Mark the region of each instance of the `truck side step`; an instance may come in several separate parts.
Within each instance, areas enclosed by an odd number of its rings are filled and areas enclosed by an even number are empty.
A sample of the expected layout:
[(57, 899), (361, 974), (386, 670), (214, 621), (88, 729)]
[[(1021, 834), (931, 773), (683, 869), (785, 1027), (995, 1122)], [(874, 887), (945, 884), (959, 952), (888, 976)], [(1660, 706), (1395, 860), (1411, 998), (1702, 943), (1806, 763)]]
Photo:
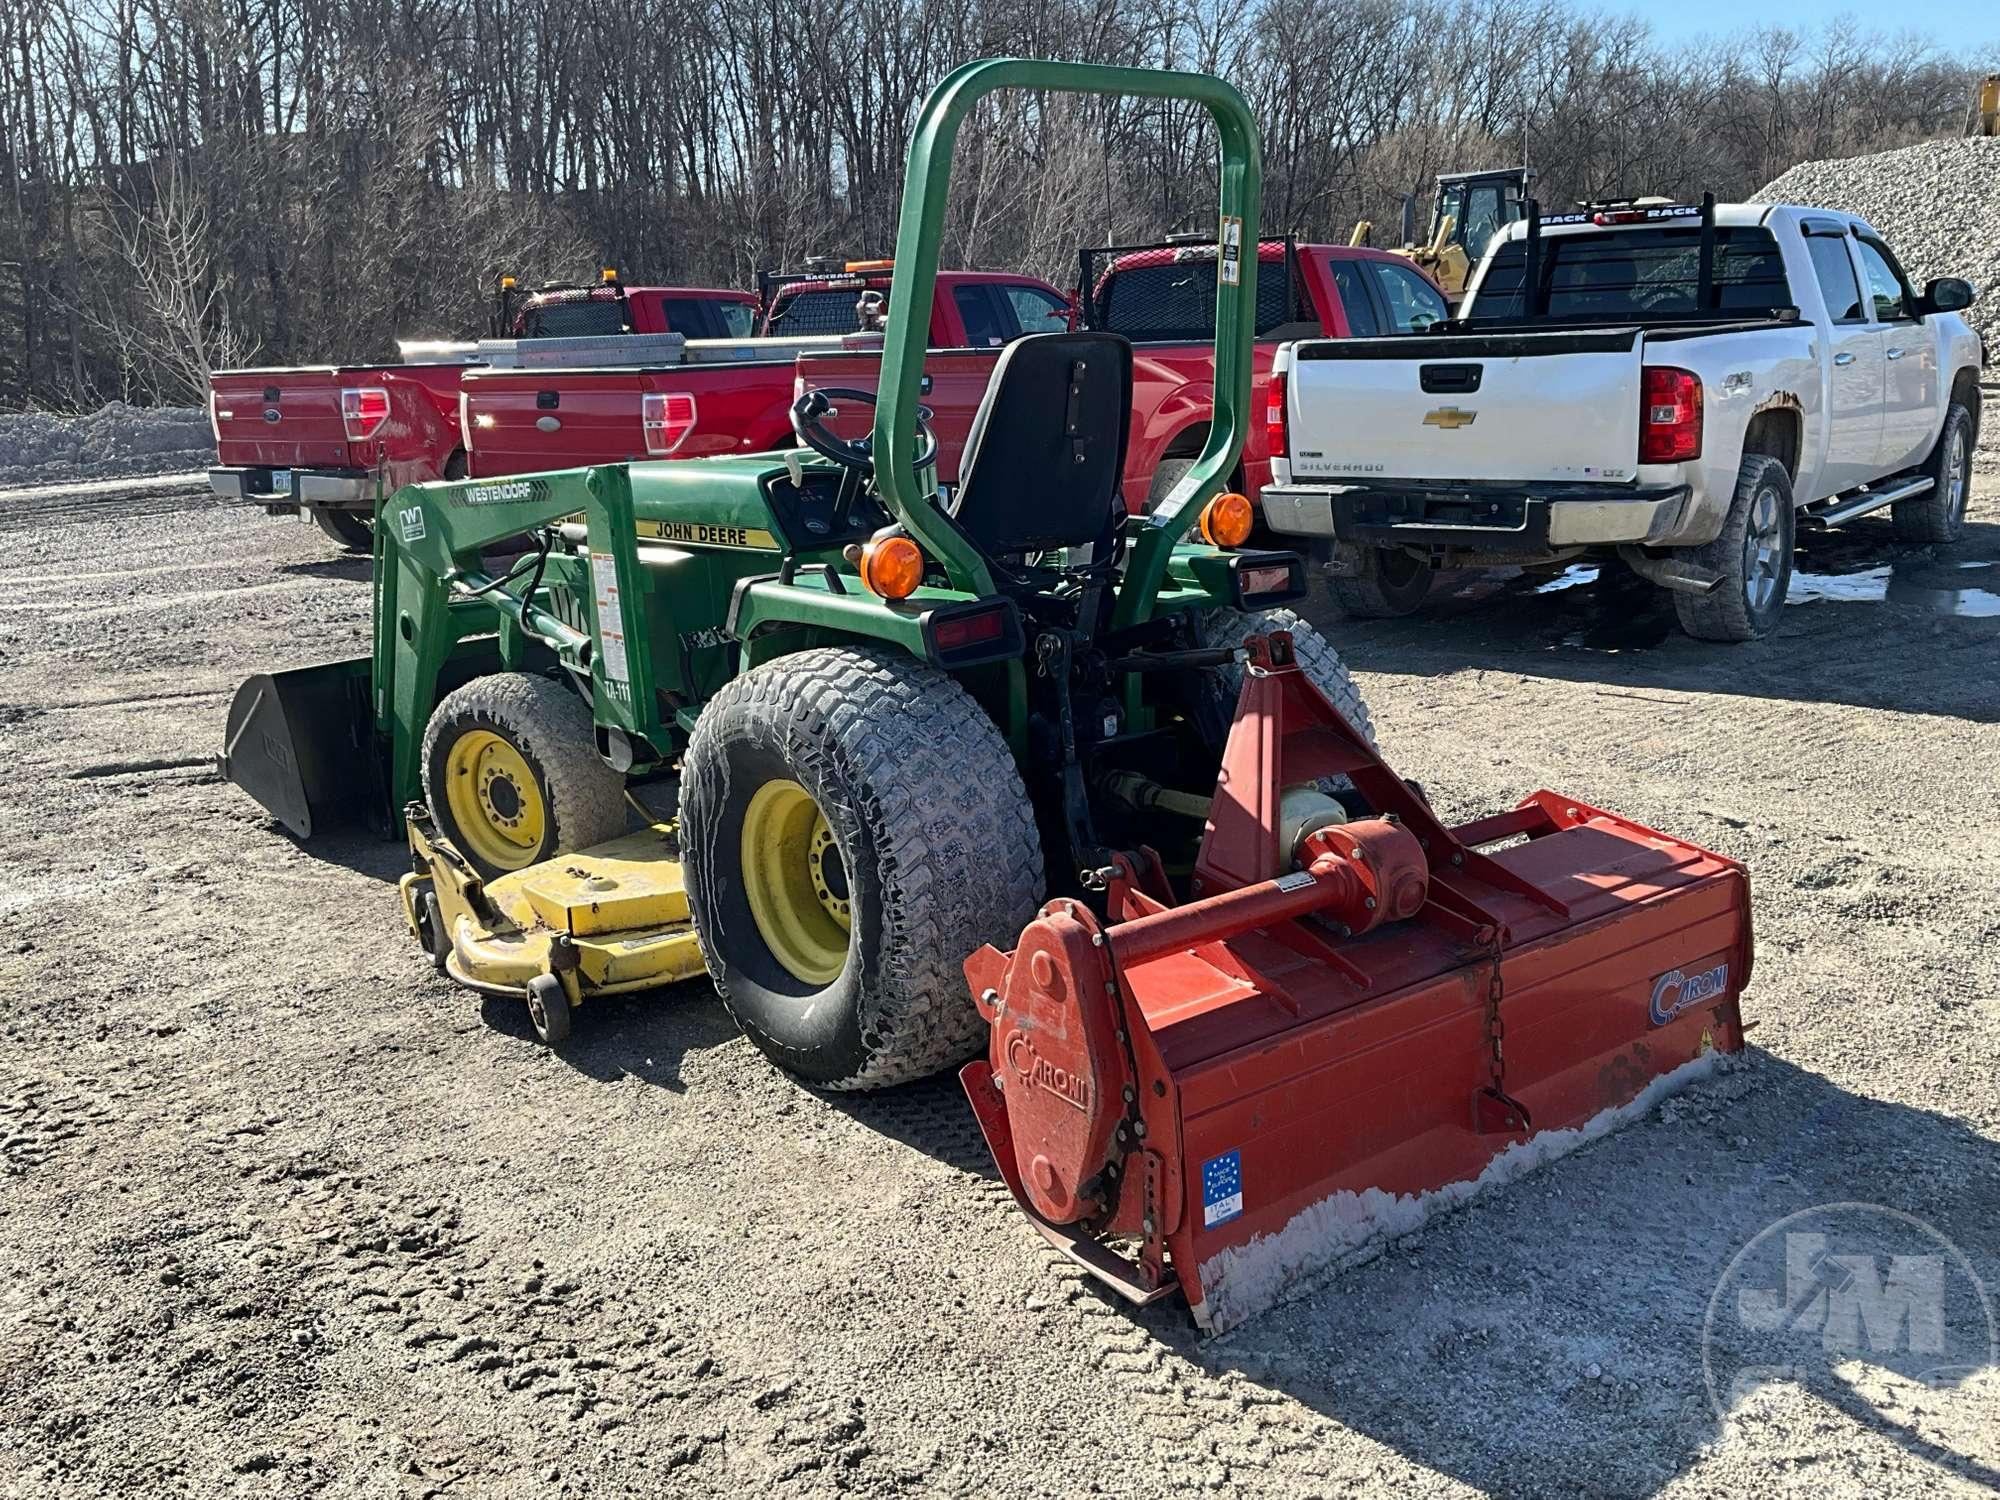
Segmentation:
[(1810, 527), (1822, 528), (1840, 525), (1898, 501), (1912, 498), (1933, 488), (1935, 480), (1927, 475), (1911, 475), (1893, 478), (1842, 496), (1835, 497), (1801, 513), (1801, 520)]

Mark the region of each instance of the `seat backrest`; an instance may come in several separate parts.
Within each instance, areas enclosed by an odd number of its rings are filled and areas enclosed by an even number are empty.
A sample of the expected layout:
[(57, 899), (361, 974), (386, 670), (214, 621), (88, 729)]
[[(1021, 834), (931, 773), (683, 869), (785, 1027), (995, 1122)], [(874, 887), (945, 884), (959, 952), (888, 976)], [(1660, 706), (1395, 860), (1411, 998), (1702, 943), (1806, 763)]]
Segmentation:
[(1131, 343), (1117, 334), (1087, 331), (1038, 334), (1018, 338), (1002, 350), (969, 431), (951, 510), (958, 523), (990, 553), (997, 556), (1094, 543), (1109, 533), (1123, 509), (1121, 484), (1129, 431), (1132, 391)]

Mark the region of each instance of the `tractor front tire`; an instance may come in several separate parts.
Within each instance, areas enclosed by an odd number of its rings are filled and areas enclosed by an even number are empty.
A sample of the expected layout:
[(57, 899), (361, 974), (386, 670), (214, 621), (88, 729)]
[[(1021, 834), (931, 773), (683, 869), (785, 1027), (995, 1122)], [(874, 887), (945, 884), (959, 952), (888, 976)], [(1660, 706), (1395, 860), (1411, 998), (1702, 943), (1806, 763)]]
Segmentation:
[(802, 651), (760, 666), (724, 686), (703, 709), (683, 762), (680, 847), (694, 924), (714, 986), (741, 1029), (776, 1063), (814, 1085), (835, 1090), (877, 1089), (929, 1074), (976, 1052), (985, 1030), (966, 986), (962, 965), (984, 943), (1012, 945), (1036, 910), (1044, 890), (1042, 852), (1031, 804), (1006, 741), (980, 705), (950, 676), (886, 648), (834, 647)]
[(373, 550), (372, 518), (364, 512), (320, 507), (309, 510), (313, 520), (326, 535), (349, 553), (371, 555)]
[(488, 879), (617, 837), (628, 826), (623, 777), (597, 755), (591, 710), (576, 695), (551, 679), (520, 673), (498, 673), (476, 678), (443, 698), (426, 728), (421, 754), (424, 795), (440, 831)]

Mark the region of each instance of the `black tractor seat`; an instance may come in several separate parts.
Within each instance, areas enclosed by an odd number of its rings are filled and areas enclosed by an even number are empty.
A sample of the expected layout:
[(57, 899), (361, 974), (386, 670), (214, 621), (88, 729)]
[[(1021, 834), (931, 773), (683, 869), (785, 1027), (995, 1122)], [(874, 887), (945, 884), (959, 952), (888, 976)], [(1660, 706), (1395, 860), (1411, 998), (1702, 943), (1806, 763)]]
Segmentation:
[(1003, 348), (969, 429), (950, 515), (989, 556), (1003, 557), (1110, 542), (1125, 516), (1121, 484), (1128, 441), (1132, 398), (1132, 348), (1127, 338), (1107, 332), (1085, 331), (1026, 335)]

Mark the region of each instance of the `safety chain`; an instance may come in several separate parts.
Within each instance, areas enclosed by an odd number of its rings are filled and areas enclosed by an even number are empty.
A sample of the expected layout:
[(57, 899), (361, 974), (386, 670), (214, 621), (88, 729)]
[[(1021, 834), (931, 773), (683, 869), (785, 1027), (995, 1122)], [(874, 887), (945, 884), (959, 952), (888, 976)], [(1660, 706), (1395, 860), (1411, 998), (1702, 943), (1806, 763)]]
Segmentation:
[(1502, 945), (1497, 932), (1492, 941), (1486, 1021), (1486, 1032), (1489, 1045), (1489, 1072), (1492, 1091), (1497, 1096), (1505, 1098), (1503, 1041), (1505, 1028), (1500, 1009), (1503, 992), (1502, 967)]

